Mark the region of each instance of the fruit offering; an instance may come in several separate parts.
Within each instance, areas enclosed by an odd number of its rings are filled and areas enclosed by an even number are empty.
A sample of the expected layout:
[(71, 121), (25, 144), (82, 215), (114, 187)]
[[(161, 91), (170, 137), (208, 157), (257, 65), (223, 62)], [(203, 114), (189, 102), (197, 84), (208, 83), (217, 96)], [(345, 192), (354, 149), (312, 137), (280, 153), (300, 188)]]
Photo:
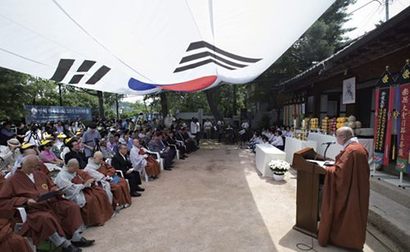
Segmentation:
[(310, 121), (310, 130), (317, 130), (319, 127), (319, 118), (311, 118)]
[(346, 117), (338, 117), (336, 120), (336, 128), (338, 129), (344, 126), (348, 126), (347, 125), (348, 118)]
[(330, 126), (330, 120), (328, 116), (327, 116), (323, 118), (322, 121), (321, 128), (322, 132), (327, 133), (329, 132)]
[(330, 133), (334, 133), (336, 131), (337, 127), (337, 119), (335, 118), (331, 118), (333, 119), (330, 119), (329, 127), (329, 131)]

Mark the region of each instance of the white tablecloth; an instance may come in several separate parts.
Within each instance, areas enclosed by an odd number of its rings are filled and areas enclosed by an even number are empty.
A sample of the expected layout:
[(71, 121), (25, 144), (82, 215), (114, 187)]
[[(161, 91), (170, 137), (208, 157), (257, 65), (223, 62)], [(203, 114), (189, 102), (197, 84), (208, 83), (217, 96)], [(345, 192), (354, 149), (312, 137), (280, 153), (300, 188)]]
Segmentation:
[(290, 137), (286, 137), (285, 144), (286, 161), (290, 163), (291, 164), (293, 160), (293, 157), (294, 153), (304, 148), (309, 147), (313, 148), (315, 151), (317, 147), (317, 145), (316, 141), (310, 141), (312, 140), (305, 141)]
[(255, 149), (256, 153), (256, 168), (259, 170), (263, 177), (267, 176), (271, 176), (274, 174), (273, 173), (270, 169), (267, 164), (272, 160), (285, 160), (286, 158), (286, 153), (273, 146), (269, 144), (257, 144)]
[[(316, 141), (317, 145), (316, 152), (320, 154), (320, 155), (324, 155), (324, 150), (325, 152), (326, 145), (322, 145), (323, 143), (328, 142), (336, 142), (336, 137), (331, 135), (327, 135), (318, 133), (309, 133), (308, 138), (308, 140)], [(326, 157), (328, 158), (335, 159), (335, 158), (340, 152), (343, 148), (344, 147), (336, 143), (336, 144), (331, 144), (327, 152)], [(358, 138), (359, 142), (366, 148), (369, 153), (369, 158), (370, 160), (373, 156), (373, 150), (374, 152), (373, 143), (373, 139), (362, 138)]]

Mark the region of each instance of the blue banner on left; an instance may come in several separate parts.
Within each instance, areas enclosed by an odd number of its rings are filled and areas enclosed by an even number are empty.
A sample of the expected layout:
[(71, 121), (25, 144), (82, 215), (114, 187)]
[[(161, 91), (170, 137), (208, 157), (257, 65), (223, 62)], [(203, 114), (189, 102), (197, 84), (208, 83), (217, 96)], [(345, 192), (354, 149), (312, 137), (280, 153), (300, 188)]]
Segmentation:
[(26, 123), (42, 123), (52, 121), (56, 122), (57, 121), (63, 121), (67, 120), (72, 121), (79, 119), (85, 121), (91, 121), (92, 117), (91, 108), (77, 107), (55, 106), (45, 106), (25, 105), (25, 115)]

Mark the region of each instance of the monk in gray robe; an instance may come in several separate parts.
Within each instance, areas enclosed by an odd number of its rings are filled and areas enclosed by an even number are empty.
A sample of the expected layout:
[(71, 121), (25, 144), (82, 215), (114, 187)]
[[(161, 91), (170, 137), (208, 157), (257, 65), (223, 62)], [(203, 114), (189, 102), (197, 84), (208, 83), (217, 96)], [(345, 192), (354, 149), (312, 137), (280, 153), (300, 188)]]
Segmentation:
[(107, 180), (111, 179), (98, 171), (101, 165), (101, 161), (103, 161), (103, 156), (102, 152), (96, 151), (93, 156), (88, 159), (88, 163), (84, 169), (84, 171), (88, 173), (98, 184), (100, 184), (106, 193), (109, 199), (111, 205), (113, 202), (113, 195), (111, 191), (111, 189), (110, 182)]
[(94, 179), (85, 172), (79, 169), (79, 162), (74, 158), (67, 161), (67, 165), (57, 176), (55, 182), (59, 188), (64, 188), (63, 192), (66, 197), (78, 204), (81, 208), (81, 214), (86, 226), (94, 226), (103, 225), (113, 214), (113, 210), (107, 195), (103, 189), (96, 184)]

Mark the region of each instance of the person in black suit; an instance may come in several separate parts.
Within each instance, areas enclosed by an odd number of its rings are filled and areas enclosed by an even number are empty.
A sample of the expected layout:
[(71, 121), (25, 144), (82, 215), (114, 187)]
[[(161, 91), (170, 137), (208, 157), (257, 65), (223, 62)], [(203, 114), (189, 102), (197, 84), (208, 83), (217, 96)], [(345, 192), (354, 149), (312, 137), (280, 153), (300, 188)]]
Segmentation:
[(118, 151), (111, 161), (111, 165), (116, 169), (122, 171), (126, 179), (130, 180), (129, 181), (131, 196), (136, 197), (142, 196), (139, 192), (146, 190), (142, 188), (138, 185), (141, 185), (141, 180), (139, 172), (134, 170), (133, 169), (132, 165), (127, 156), (128, 150), (128, 149), (127, 145), (123, 144), (119, 144), (118, 149)]
[(176, 140), (174, 136), (174, 132), (172, 131), (169, 132), (164, 134), (164, 138), (163, 142), (168, 146), (173, 145), (177, 146), (176, 147), (179, 151), (180, 155), (180, 159), (184, 160), (187, 156), (185, 155), (186, 151), (186, 149), (185, 145), (181, 146)]
[(195, 140), (191, 139), (187, 131), (187, 128), (183, 127), (182, 128), (176, 131), (176, 135), (175, 136), (177, 140), (183, 141), (187, 149), (187, 153), (190, 153), (196, 151), (198, 148), (195, 143)]
[(153, 136), (151, 140), (148, 144), (148, 149), (151, 151), (160, 153), (161, 158), (165, 159), (164, 160), (164, 169), (167, 170), (172, 170), (171, 168), (174, 156), (175, 156), (175, 150), (171, 150), (169, 146), (168, 148), (162, 141), (162, 133), (160, 132), (156, 132)]
[(88, 162), (84, 154), (80, 149), (80, 143), (78, 139), (76, 138), (72, 138), (67, 144), (70, 150), (70, 152), (66, 153), (64, 156), (64, 160), (66, 165), (67, 164), (69, 160), (75, 158), (79, 163), (80, 168), (83, 169), (84, 169)]

